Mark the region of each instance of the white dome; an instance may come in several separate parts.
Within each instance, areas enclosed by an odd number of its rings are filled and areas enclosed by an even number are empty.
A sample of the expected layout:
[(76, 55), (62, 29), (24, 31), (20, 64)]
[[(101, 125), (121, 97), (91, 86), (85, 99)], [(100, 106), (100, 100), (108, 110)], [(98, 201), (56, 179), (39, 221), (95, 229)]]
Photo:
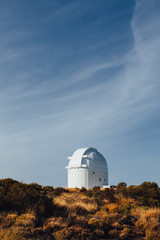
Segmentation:
[(90, 147), (88, 148), (82, 148), (75, 151), (72, 156), (72, 157), (67, 158), (70, 160), (68, 165), (68, 169), (75, 168), (87, 168), (95, 170), (104, 170), (108, 172), (108, 170), (107, 163), (105, 159), (95, 148)]

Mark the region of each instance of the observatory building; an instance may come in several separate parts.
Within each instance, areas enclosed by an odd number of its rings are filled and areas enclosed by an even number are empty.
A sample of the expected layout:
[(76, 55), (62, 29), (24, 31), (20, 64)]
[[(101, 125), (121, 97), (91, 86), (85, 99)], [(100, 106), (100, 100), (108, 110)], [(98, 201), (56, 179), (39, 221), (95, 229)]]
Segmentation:
[(90, 147), (88, 148), (82, 148), (77, 150), (73, 153), (72, 157), (68, 157), (69, 163), (67, 167), (68, 171), (68, 188), (80, 188), (84, 187), (88, 189), (92, 188), (95, 186), (99, 186), (102, 188), (107, 186), (108, 184), (108, 170), (107, 163), (104, 157), (99, 153), (97, 149)]

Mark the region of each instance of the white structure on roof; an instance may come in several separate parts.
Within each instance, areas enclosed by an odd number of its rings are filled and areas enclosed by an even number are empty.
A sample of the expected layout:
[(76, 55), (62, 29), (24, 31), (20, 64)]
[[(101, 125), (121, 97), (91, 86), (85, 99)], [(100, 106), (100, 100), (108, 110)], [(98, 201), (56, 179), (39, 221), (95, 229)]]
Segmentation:
[(92, 188), (95, 186), (106, 187), (108, 184), (108, 170), (107, 163), (105, 159), (95, 148), (90, 147), (88, 148), (82, 148), (77, 150), (73, 153), (72, 157), (68, 157), (69, 163), (67, 167), (65, 168), (68, 168), (68, 187), (71, 188), (80, 188), (84, 187), (88, 189)]

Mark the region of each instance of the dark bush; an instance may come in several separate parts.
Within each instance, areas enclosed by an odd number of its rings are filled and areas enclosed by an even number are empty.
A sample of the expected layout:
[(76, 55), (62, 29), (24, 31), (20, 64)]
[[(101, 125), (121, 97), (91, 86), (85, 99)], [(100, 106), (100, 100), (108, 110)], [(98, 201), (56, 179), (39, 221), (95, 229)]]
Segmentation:
[(157, 184), (158, 183), (150, 182), (145, 182), (138, 186), (131, 186), (123, 188), (120, 188), (119, 191), (120, 192), (126, 197), (130, 197), (138, 201), (140, 205), (147, 206), (157, 207), (160, 206), (160, 190)]
[(58, 188), (53, 189), (53, 197), (56, 196), (58, 196), (65, 192), (70, 192), (66, 189), (61, 187), (56, 187)]
[(118, 182), (117, 188), (120, 189), (126, 187), (128, 185), (124, 182), (120, 182), (119, 184)]
[(87, 189), (83, 187), (80, 189), (80, 192), (87, 192)]
[(24, 184), (14, 180), (10, 179), (3, 179), (5, 180), (0, 180), (0, 206), (2, 211), (17, 211), (19, 215), (20, 214), (23, 213), (29, 209), (35, 211), (38, 216), (48, 216), (53, 213), (53, 208), (52, 199), (47, 196), (40, 185), (36, 184)]

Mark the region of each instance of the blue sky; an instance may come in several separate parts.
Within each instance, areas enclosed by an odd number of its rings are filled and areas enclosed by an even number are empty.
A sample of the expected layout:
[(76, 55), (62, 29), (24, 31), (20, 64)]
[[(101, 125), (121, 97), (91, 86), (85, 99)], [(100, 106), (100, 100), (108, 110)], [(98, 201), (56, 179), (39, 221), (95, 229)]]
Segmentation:
[(160, 162), (160, 66), (160, 4), (159, 0), (146, 1), (142, 0), (133, 1), (123, 0), (102, 1), (90, 0), (60, 0), (34, 0), (0, 0), (0, 135), (0, 159), (1, 163), (0, 178), (10, 177), (25, 182), (36, 182), (43, 185), (67, 186), (67, 172), (65, 168), (68, 164), (67, 159), (77, 148), (90, 146), (95, 147), (104, 155), (108, 163), (109, 171), (109, 183), (114, 184), (123, 181), (129, 184), (139, 184), (145, 181), (154, 181), (160, 184), (159, 174)]

